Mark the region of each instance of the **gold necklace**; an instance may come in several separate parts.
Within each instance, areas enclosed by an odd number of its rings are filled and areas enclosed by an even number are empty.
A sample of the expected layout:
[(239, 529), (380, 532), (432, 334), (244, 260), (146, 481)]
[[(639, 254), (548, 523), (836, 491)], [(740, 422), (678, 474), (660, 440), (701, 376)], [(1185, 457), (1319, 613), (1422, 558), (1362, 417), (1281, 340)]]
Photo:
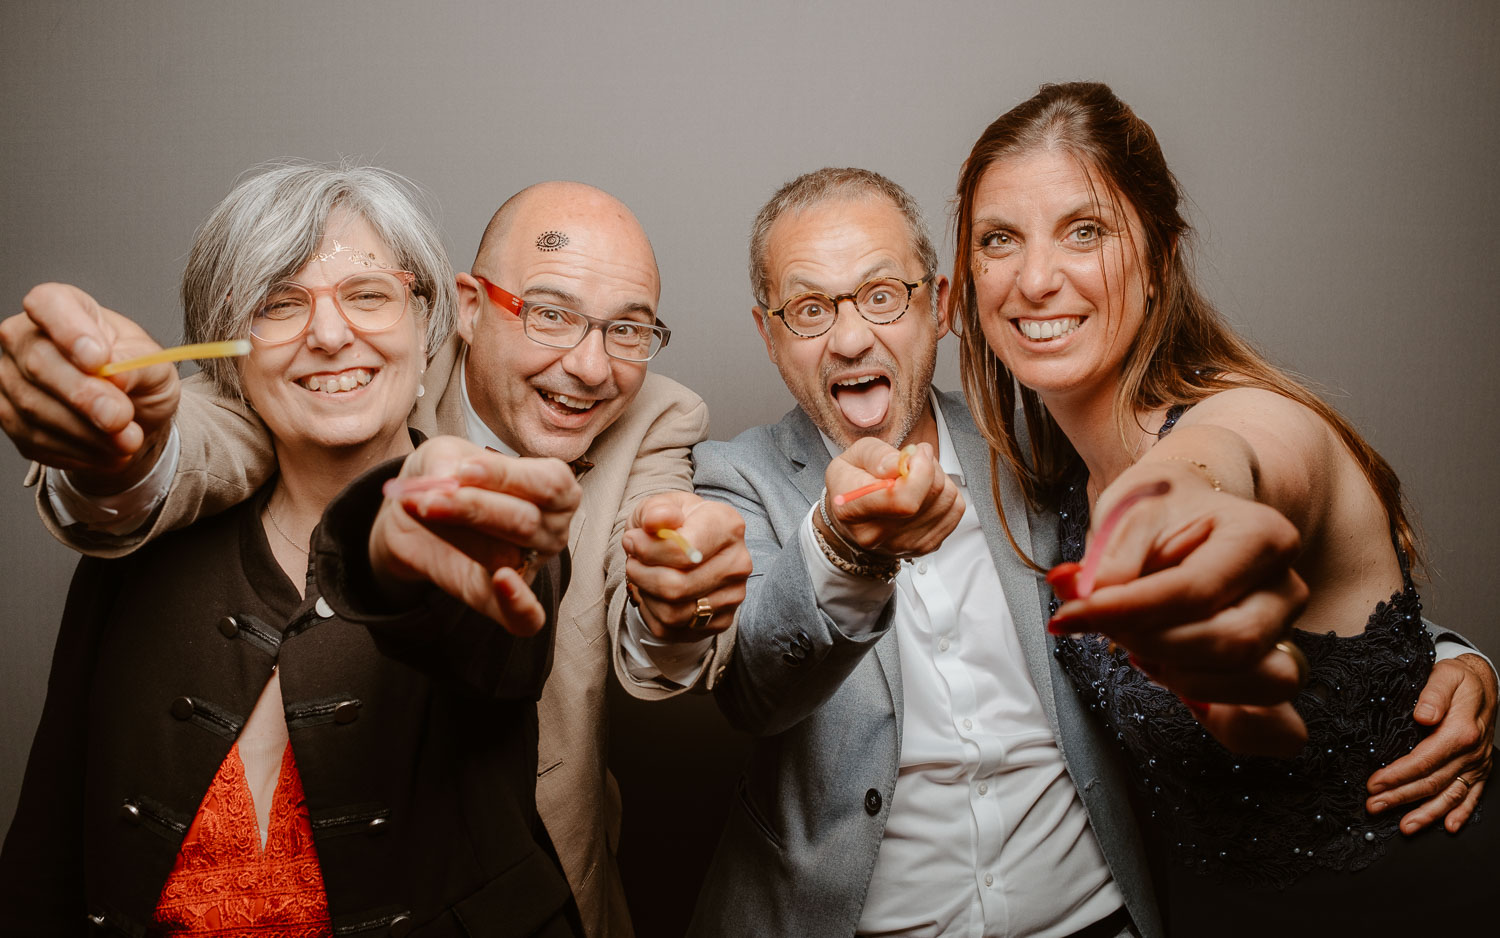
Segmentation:
[(300, 545), (287, 534), (281, 527), (276, 518), (268, 500), (265, 507), (265, 512), (271, 523), (274, 530), (289, 544), (296, 550), (305, 555), (309, 555), (309, 548), (304, 546)]

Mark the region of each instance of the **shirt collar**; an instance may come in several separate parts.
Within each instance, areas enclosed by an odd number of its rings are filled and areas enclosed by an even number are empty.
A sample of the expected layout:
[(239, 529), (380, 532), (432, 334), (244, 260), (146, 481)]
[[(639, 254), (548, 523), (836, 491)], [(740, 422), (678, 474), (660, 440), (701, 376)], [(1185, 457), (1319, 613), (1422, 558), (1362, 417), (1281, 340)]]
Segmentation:
[[(965, 485), (963, 470), (958, 458), (935, 390), (930, 387), (928, 393), (937, 429), (938, 443), (938, 460), (941, 468), (960, 485)], [(823, 430), (817, 430), (831, 457), (836, 457), (844, 451)]]

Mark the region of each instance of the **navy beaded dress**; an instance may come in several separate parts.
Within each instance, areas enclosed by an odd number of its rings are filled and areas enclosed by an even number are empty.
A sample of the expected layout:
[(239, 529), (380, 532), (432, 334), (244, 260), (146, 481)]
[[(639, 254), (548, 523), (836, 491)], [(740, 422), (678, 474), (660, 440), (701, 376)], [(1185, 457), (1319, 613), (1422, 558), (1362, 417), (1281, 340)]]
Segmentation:
[[(1490, 889), (1479, 884), (1493, 876), (1493, 825), (1476, 825), (1477, 817), (1457, 836), (1432, 828), (1410, 838), (1398, 832), (1401, 809), (1367, 815), (1365, 782), (1374, 771), (1409, 752), (1428, 731), (1410, 716), (1433, 663), (1433, 644), (1422, 622), (1420, 604), (1404, 554), (1400, 555), (1404, 587), (1372, 611), (1363, 634), (1346, 637), (1297, 631), (1292, 637), (1311, 663), (1310, 680), (1293, 703), (1308, 726), (1309, 743), (1292, 761), (1235, 756), (1210, 737), (1174, 695), (1153, 683), (1128, 663), (1125, 652), (1094, 636), (1057, 639), (1055, 653), (1090, 709), (1115, 732), (1136, 783), (1136, 807), (1152, 855), (1165, 919), (1172, 936), (1420, 934), (1442, 921), (1458, 924)], [(1089, 522), (1085, 475), (1081, 471), (1060, 505), (1063, 559), (1081, 561)], [(1183, 411), (1173, 408), (1160, 434), (1168, 432)]]

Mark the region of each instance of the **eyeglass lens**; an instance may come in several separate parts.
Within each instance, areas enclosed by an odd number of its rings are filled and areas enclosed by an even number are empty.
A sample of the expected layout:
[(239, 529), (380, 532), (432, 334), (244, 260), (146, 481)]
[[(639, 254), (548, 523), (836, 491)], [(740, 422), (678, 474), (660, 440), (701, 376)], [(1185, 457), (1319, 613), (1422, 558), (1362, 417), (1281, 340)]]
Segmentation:
[[(851, 295), (856, 308), (863, 317), (878, 324), (888, 323), (899, 317), (906, 309), (911, 291), (904, 282), (893, 278), (883, 278), (864, 283)], [(790, 326), (800, 333), (818, 334), (830, 327), (836, 316), (836, 299), (822, 293), (807, 293), (794, 298), (785, 305), (783, 315)], [(842, 300), (849, 295), (842, 295), (837, 299)]]
[(535, 341), (552, 347), (571, 348), (581, 343), (593, 325), (597, 325), (603, 335), (606, 352), (614, 358), (631, 361), (645, 361), (650, 359), (660, 347), (660, 333), (650, 325), (627, 320), (597, 320), (567, 309), (542, 305), (527, 308), (524, 322), (526, 334)]
[(307, 326), (315, 306), (317, 296), (326, 293), (331, 295), (337, 308), (351, 326), (364, 331), (378, 331), (394, 325), (405, 311), (408, 297), (408, 285), (398, 276), (389, 272), (372, 271), (351, 276), (333, 285), (313, 289), (291, 282), (281, 282), (273, 286), (253, 317), (250, 332), (256, 338), (269, 342), (286, 341), (301, 335)]

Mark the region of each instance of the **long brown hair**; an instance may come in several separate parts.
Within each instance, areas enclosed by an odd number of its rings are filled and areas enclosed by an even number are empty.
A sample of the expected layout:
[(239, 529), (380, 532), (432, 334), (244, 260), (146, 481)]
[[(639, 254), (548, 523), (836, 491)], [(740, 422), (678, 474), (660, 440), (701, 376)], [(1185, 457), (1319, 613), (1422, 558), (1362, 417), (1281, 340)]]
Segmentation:
[[(972, 229), (976, 191), (987, 169), (1002, 160), (1049, 148), (1070, 154), (1103, 184), (1108, 200), (1129, 203), (1137, 212), (1144, 235), (1143, 256), (1155, 299), (1125, 357), (1113, 413), (1122, 438), (1137, 428), (1137, 414), (1177, 404), (1189, 405), (1228, 388), (1249, 386), (1270, 390), (1303, 404), (1328, 422), (1359, 465), (1385, 509), (1400, 543), (1414, 564), (1417, 560), (1416, 539), (1404, 509), (1399, 480), (1389, 465), (1335, 409), (1233, 332), (1195, 283), (1187, 257), (1192, 229), (1180, 212), (1181, 189), (1151, 128), (1103, 83), (1044, 84), (1036, 95), (997, 118), (979, 137), (961, 169), (956, 195), (953, 288), (960, 331), (960, 371), (963, 386), (978, 426), (992, 449), (992, 472), (1003, 461), (1018, 478), (1033, 509), (1056, 502), (1078, 456), (1035, 392), (1020, 387), (990, 348), (981, 329), (972, 274), (975, 247)], [(1028, 446), (1024, 455), (1015, 420), (1019, 393)]]

